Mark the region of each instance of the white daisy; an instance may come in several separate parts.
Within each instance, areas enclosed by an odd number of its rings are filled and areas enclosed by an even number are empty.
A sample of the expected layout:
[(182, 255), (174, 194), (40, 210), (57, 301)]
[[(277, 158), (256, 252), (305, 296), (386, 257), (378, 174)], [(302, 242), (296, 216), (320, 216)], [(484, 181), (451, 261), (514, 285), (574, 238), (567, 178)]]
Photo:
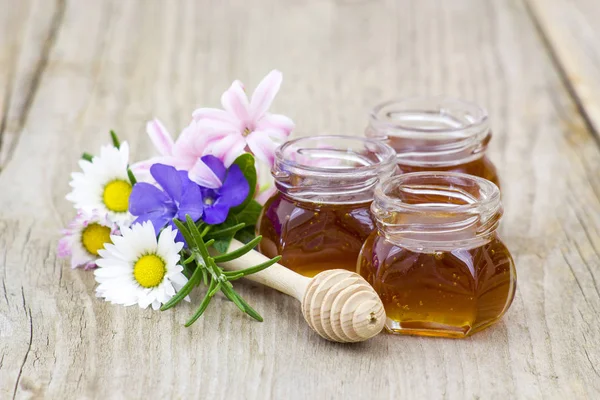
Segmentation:
[(91, 212), (83, 210), (79, 210), (77, 215), (67, 228), (62, 231), (63, 236), (58, 243), (58, 253), (59, 257), (71, 257), (71, 268), (82, 267), (87, 270), (95, 267), (99, 250), (103, 249), (105, 244), (111, 242), (110, 235), (118, 233), (117, 225), (110, 221), (106, 214), (102, 214), (95, 210)]
[(151, 222), (147, 221), (143, 224), (135, 224), (130, 228), (122, 228), (120, 236), (111, 236), (112, 244), (107, 244), (104, 250), (99, 251), (101, 258), (96, 261), (99, 267), (94, 273), (99, 285), (96, 290), (97, 296), (113, 303), (127, 306), (137, 304), (142, 308), (146, 308), (151, 304), (155, 310), (168, 301), (188, 280), (182, 273), (183, 267), (178, 264), (180, 258), (179, 251), (183, 248), (183, 243), (175, 241), (177, 232), (169, 226), (162, 231), (157, 241), (154, 228)]
[(133, 218), (128, 211), (129, 199), (132, 187), (127, 174), (127, 169), (129, 158), (129, 148), (127, 143), (123, 142), (118, 149), (112, 146), (102, 146), (100, 156), (93, 157), (92, 161), (80, 160), (79, 164), (83, 172), (75, 172), (71, 174), (72, 179), (70, 185), (73, 189), (65, 198), (74, 203), (76, 208), (89, 211), (96, 210), (107, 213), (113, 221), (123, 224), (128, 224)]

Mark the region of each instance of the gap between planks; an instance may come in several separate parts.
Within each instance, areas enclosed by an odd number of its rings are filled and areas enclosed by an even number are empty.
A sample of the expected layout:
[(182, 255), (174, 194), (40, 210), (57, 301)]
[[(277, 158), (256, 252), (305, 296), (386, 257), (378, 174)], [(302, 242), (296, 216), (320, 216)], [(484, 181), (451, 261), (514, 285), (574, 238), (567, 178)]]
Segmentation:
[[(586, 64), (592, 63), (590, 55), (586, 53), (583, 47), (584, 37), (578, 37), (574, 29), (570, 29), (576, 36), (570, 40), (566, 34), (567, 18), (558, 18), (560, 13), (566, 11), (563, 7), (574, 7), (572, 3), (583, 3), (587, 0), (575, 0), (567, 2), (566, 0), (523, 0), (526, 10), (542, 41), (548, 52), (550, 58), (558, 73), (560, 78), (572, 99), (587, 128), (592, 134), (598, 147), (600, 147), (600, 92), (592, 89), (600, 89), (600, 74), (594, 77), (585, 72)], [(600, 7), (597, 15), (600, 19)], [(587, 85), (591, 86), (592, 90), (587, 89)]]

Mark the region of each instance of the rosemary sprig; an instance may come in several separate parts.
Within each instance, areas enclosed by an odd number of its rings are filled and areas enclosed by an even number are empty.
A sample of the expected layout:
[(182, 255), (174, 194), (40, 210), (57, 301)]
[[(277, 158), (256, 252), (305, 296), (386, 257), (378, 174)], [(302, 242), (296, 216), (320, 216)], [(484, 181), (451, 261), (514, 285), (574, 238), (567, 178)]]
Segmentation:
[[(172, 220), (182, 234), (188, 247), (183, 253), (185, 257), (182, 261), (185, 271), (190, 273), (188, 282), (179, 290), (177, 294), (161, 307), (163, 311), (171, 308), (187, 297), (194, 287), (203, 282), (208, 288), (198, 308), (184, 326), (188, 327), (194, 323), (205, 311), (213, 297), (220, 291), (241, 310), (257, 321), (264, 321), (259, 313), (255, 310), (235, 291), (231, 282), (246, 276), (264, 270), (281, 259), (280, 255), (266, 262), (238, 271), (224, 271), (217, 263), (230, 261), (240, 257), (253, 249), (262, 240), (260, 235), (245, 245), (233, 251), (212, 257), (209, 251), (209, 247), (214, 244), (216, 238), (231, 236), (246, 226), (243, 222), (220, 230), (211, 231), (213, 227), (202, 223), (196, 224), (187, 214), (185, 223), (177, 219)], [(205, 240), (208, 235), (211, 239)]]

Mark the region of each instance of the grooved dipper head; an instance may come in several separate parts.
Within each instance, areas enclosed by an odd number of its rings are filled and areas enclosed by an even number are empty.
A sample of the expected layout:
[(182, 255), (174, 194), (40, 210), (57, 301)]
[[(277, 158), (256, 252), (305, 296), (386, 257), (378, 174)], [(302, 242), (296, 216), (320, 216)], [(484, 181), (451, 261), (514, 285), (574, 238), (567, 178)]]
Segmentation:
[(302, 312), (309, 326), (325, 339), (338, 342), (357, 342), (366, 340), (378, 334), (383, 328), (386, 317), (383, 305), (379, 297), (372, 287), (359, 275), (349, 271), (337, 269), (322, 272), (315, 276), (309, 284), (302, 302)]

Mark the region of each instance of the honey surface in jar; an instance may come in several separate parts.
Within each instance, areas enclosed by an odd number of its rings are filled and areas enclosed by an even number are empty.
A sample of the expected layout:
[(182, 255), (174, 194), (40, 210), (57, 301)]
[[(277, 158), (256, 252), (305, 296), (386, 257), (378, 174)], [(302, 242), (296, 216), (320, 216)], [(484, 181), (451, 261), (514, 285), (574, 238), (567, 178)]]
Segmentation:
[(367, 137), (378, 138), (393, 148), (397, 154), (397, 160), (400, 173), (444, 171), (449, 172), (464, 173), (484, 178), (500, 186), (495, 166), (486, 155), (487, 147), (492, 137), (487, 114), (484, 109), (475, 104), (457, 99), (434, 97), (421, 97), (389, 101), (381, 103), (372, 110), (366, 132)]
[(443, 171), (464, 173), (481, 177), (490, 181), (500, 187), (499, 179), (496, 168), (486, 155), (466, 161), (453, 162), (448, 160), (444, 157), (433, 154), (428, 155), (427, 162), (419, 163), (410, 160), (410, 157), (404, 157), (402, 153), (404, 151), (411, 152), (407, 148), (411, 149), (404, 139), (389, 137), (387, 143), (398, 152), (398, 173), (424, 172)]
[(388, 241), (379, 232), (374, 232), (366, 241), (358, 266), (358, 271), (375, 289), (379, 294), (385, 307), (388, 320), (386, 328), (393, 333), (414, 334), (429, 336), (456, 337), (464, 337), (483, 329), (498, 320), (510, 306), (514, 296), (516, 283), (514, 263), (506, 247), (496, 236), (490, 241), (482, 246), (470, 249), (456, 249), (449, 251), (428, 252), (420, 253), (396, 246)]
[(266, 203), (256, 230), (264, 237), (259, 245), (259, 251), (269, 257), (282, 255), (281, 264), (305, 276), (312, 277), (326, 269), (346, 269), (354, 272), (360, 250), (365, 240), (375, 228), (369, 210), (370, 202), (350, 204), (321, 204), (294, 200), (282, 194), (278, 193)]
[(280, 264), (307, 277), (312, 277), (323, 271), (334, 269), (356, 270), (356, 264), (362, 244), (375, 227), (370, 211), (375, 189), (380, 180), (391, 177), (396, 169), (396, 156), (394, 150), (379, 140), (339, 135), (319, 135), (288, 141), (276, 150), (274, 163), (271, 171), (277, 191), (266, 203), (257, 224), (257, 235), (263, 235), (258, 250), (269, 257), (282, 256)]

